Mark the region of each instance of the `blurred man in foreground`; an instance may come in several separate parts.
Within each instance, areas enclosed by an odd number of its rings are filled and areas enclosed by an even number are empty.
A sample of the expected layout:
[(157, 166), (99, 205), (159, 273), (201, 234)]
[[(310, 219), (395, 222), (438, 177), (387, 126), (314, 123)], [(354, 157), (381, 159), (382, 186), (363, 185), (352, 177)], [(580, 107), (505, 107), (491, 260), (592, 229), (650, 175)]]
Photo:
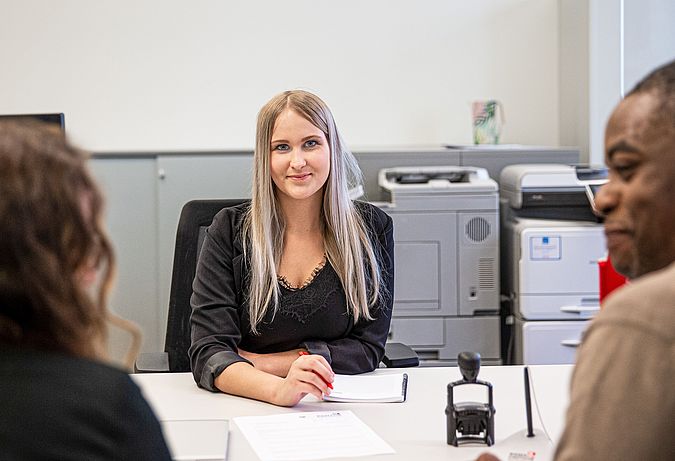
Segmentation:
[[(596, 196), (596, 206), (604, 216), (609, 255), (617, 270), (635, 282), (615, 292), (606, 299), (603, 311), (592, 321), (579, 350), (571, 384), (571, 393), (565, 428), (555, 454), (555, 461), (586, 460), (638, 460), (675, 459), (675, 309), (675, 60), (657, 69), (640, 82), (618, 105), (609, 119), (605, 139), (605, 160), (610, 170), (609, 181)], [(478, 461), (490, 461), (497, 458), (485, 453)]]

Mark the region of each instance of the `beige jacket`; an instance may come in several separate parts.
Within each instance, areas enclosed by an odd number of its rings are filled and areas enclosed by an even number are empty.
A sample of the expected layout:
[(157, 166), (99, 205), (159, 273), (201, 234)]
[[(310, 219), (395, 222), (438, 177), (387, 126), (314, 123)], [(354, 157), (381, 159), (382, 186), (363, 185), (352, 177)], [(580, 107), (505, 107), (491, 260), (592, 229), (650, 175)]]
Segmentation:
[(555, 461), (584, 460), (675, 460), (675, 263), (663, 270), (644, 276), (627, 286), (613, 293), (606, 301), (604, 308), (592, 322), (586, 333), (579, 351), (572, 379), (570, 405), (567, 412), (566, 426), (556, 451)]

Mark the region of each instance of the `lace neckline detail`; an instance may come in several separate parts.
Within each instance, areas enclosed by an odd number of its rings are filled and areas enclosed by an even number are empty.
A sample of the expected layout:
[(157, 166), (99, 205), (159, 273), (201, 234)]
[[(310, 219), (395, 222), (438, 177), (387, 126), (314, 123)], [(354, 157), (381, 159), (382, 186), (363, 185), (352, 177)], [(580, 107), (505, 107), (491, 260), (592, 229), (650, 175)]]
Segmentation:
[(311, 273), (300, 286), (295, 286), (288, 281), (285, 276), (279, 275), (277, 278), (278, 282), (285, 288), (291, 291), (296, 291), (301, 290), (305, 288), (311, 284), (317, 276), (323, 269), (327, 262), (327, 256), (324, 254), (322, 261), (315, 267)]

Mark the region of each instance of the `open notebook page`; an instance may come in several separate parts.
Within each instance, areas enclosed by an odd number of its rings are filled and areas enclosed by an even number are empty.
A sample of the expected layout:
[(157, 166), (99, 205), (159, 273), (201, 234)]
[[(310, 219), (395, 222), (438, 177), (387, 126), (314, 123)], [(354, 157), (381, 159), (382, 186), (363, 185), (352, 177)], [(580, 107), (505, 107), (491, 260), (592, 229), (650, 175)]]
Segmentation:
[(371, 375), (336, 375), (333, 384), (333, 389), (330, 395), (324, 397), (324, 401), (343, 402), (405, 402), (408, 376), (406, 373), (397, 373), (395, 374)]

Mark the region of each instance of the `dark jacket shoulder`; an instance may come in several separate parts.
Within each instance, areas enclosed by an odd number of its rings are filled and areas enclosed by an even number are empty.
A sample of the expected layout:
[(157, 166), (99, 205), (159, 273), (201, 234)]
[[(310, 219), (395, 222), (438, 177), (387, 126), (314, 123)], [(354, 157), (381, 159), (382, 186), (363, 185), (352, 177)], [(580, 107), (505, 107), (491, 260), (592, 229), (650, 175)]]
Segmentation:
[(0, 381), (3, 391), (0, 397), (0, 438), (3, 454), (14, 460), (14, 454), (22, 453), (17, 459), (90, 459), (95, 460), (130, 459), (170, 459), (169, 451), (164, 441), (159, 423), (137, 386), (124, 371), (90, 360), (53, 352), (6, 348), (0, 352)]
[(372, 232), (379, 235), (385, 232), (389, 227), (393, 226), (392, 218), (386, 213), (378, 207), (367, 202), (359, 201), (354, 201), (355, 208), (359, 212), (365, 224), (369, 229)]
[(250, 207), (250, 201), (246, 201), (238, 205), (231, 207), (224, 208), (217, 213), (207, 231), (210, 237), (221, 247), (229, 249), (233, 245), (240, 254), (242, 250), (241, 239), (241, 229), (243, 220)]

